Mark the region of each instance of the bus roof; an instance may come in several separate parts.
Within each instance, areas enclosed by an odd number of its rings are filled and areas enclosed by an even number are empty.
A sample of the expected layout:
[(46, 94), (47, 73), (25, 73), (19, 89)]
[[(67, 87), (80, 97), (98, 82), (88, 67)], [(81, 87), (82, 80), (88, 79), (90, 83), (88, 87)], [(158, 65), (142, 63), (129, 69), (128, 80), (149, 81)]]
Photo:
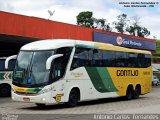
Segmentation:
[(128, 52), (142, 53), (147, 54), (151, 54), (151, 52), (143, 50), (130, 49), (128, 48), (123, 47), (115, 46), (111, 44), (105, 43), (96, 42), (88, 41), (77, 40), (67, 39), (50, 39), (48, 40), (42, 40), (34, 42), (29, 43), (21, 47), (21, 50), (30, 51), (48, 50), (55, 49), (63, 47), (69, 47), (80, 46), (86, 48), (93, 48), (107, 50), (121, 51)]

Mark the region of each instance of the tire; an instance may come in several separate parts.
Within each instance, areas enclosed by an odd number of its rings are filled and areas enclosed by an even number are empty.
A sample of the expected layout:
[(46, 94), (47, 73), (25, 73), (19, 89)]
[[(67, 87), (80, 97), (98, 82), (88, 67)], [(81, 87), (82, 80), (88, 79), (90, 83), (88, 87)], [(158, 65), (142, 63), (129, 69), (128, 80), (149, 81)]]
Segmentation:
[(126, 93), (126, 98), (127, 100), (131, 100), (133, 97), (133, 87), (129, 86), (128, 87)]
[(11, 86), (2, 84), (0, 87), (0, 97), (10, 97), (11, 95)]
[(77, 106), (80, 96), (80, 94), (78, 90), (74, 89), (72, 89), (69, 95), (69, 99), (67, 103), (66, 102), (67, 107), (73, 107)]
[(136, 86), (136, 88), (135, 88), (133, 97), (134, 99), (138, 99), (140, 94), (141, 94), (141, 87), (140, 86)]
[(39, 108), (43, 108), (47, 106), (44, 104), (36, 103), (36, 104)]
[(160, 84), (157, 82), (156, 85), (157, 86)]

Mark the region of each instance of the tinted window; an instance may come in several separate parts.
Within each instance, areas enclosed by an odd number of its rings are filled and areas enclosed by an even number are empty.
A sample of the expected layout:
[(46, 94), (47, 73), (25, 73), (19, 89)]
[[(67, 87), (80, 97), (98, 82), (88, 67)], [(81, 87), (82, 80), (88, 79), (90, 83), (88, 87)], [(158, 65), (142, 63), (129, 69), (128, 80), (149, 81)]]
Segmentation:
[(100, 50), (94, 49), (93, 56), (93, 66), (102, 67), (103, 66), (103, 62), (102, 64), (103, 60), (102, 51)]
[(129, 53), (128, 63), (128, 67), (138, 67), (137, 62), (137, 58), (138, 54), (134, 53)]
[(4, 71), (5, 69), (5, 59), (0, 59), (0, 71)]
[(145, 56), (146, 65), (145, 63), (144, 67), (148, 67), (151, 66), (151, 55), (147, 54)]
[(13, 71), (13, 70), (15, 66), (16, 61), (17, 60), (13, 59), (9, 61), (8, 69), (6, 70), (5, 67), (5, 60), (7, 59), (0, 59), (0, 71), (7, 71)]
[(106, 66), (110, 67), (114, 67), (115, 65), (115, 52), (111, 51), (104, 51), (103, 49), (103, 66), (108, 67)]
[(75, 54), (73, 60), (71, 69), (77, 68), (82, 66), (89, 67), (125, 67), (138, 68), (142, 68), (149, 67), (151, 64), (151, 55), (146, 54), (132, 53), (123, 52), (115, 51), (106, 50), (92, 49), (81, 48), (77, 48), (75, 52)]
[(9, 66), (9, 70), (13, 71), (15, 66), (16, 60), (17, 59), (13, 59), (9, 61), (9, 65), (7, 66)]
[(116, 62), (115, 66), (118, 67), (124, 67), (128, 66), (127, 60), (128, 58), (128, 54), (124, 52), (115, 52), (116, 59), (115, 60), (115, 64)]
[(65, 47), (57, 49), (56, 54), (63, 54), (63, 56), (59, 58), (56, 58), (52, 63), (51, 73), (50, 76), (52, 82), (54, 80), (55, 81), (63, 77), (65, 73), (66, 69), (70, 56), (71, 52), (72, 52), (72, 48), (70, 47)]
[(91, 64), (91, 63), (88, 62), (91, 60), (92, 60), (92, 55), (91, 57), (92, 51), (91, 53), (90, 49), (84, 49), (86, 48), (80, 49), (82, 48), (76, 48), (72, 63), (71, 68), (72, 69), (79, 68), (77, 67), (87, 66)]

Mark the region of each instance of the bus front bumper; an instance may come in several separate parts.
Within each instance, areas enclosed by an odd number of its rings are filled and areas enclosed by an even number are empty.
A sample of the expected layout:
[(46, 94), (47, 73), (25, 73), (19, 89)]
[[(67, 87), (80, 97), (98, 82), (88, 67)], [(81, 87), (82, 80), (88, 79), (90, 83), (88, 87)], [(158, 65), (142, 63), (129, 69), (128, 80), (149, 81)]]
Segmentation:
[(12, 100), (15, 101), (25, 102), (34, 103), (50, 104), (56, 104), (57, 103), (54, 98), (51, 98), (50, 92), (45, 93), (41, 94), (34, 95), (30, 96), (32, 95), (27, 95), (23, 94), (25, 95), (20, 95), (12, 91)]

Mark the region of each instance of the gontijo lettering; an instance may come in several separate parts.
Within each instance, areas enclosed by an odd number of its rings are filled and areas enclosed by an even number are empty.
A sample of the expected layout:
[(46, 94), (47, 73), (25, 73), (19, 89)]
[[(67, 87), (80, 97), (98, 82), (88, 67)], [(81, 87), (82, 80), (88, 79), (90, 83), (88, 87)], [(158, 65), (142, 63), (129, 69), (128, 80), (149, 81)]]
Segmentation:
[(119, 76), (138, 76), (138, 70), (117, 70), (116, 75)]

